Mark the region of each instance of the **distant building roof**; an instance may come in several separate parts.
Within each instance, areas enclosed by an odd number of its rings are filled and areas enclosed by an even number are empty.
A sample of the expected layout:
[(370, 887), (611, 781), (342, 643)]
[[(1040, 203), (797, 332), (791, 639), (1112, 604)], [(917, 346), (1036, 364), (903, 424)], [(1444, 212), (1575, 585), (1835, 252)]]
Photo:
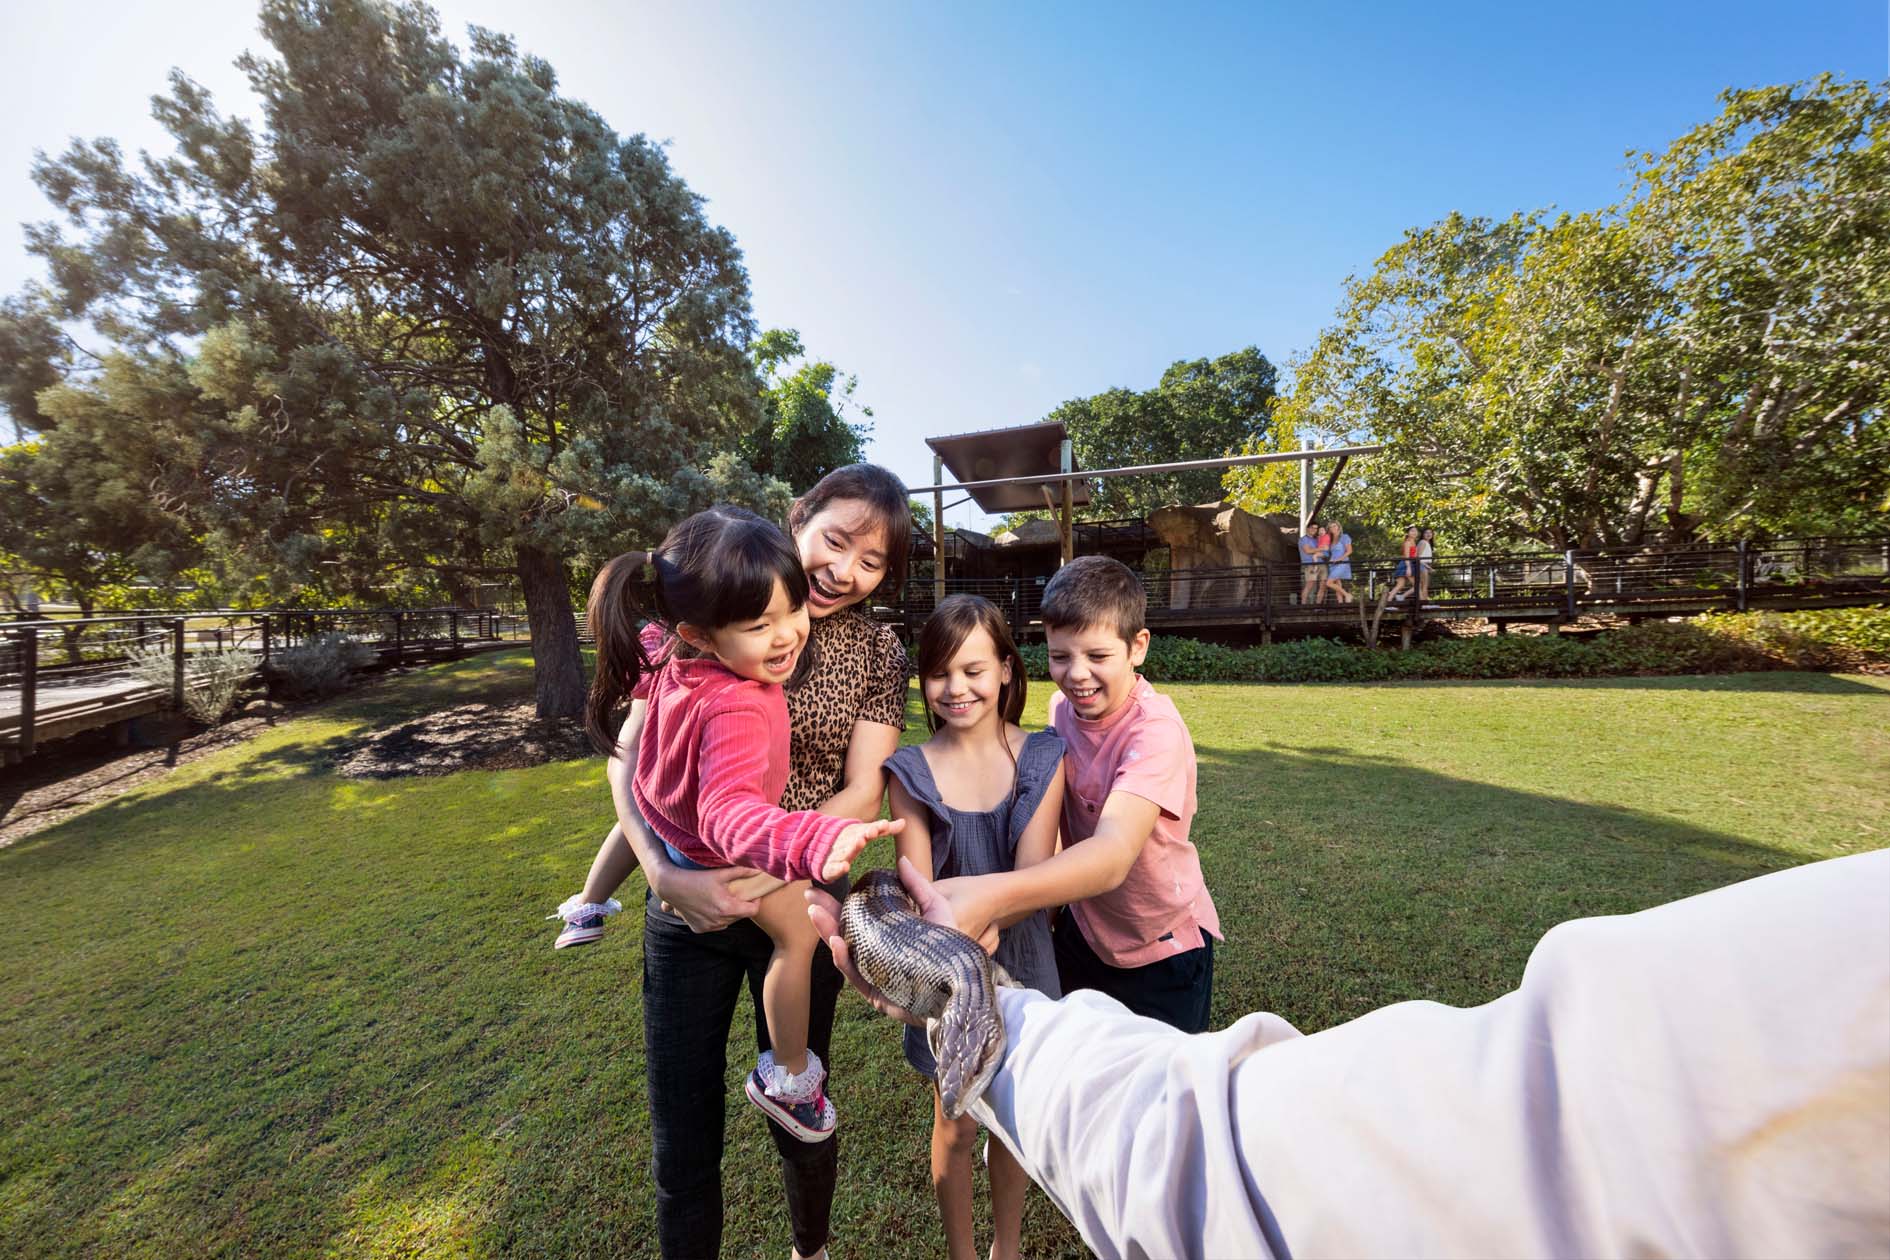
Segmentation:
[[(1069, 433), (1062, 422), (1045, 422), (927, 439), (927, 443), (958, 482), (972, 482), (1061, 472), (1061, 444)], [(1049, 508), (1043, 489), (1048, 486), (1056, 503), (1061, 501), (1059, 482), (981, 487), (968, 492), (981, 510), (992, 514)], [(1072, 501), (1080, 506), (1090, 499), (1088, 483), (1077, 480)]]

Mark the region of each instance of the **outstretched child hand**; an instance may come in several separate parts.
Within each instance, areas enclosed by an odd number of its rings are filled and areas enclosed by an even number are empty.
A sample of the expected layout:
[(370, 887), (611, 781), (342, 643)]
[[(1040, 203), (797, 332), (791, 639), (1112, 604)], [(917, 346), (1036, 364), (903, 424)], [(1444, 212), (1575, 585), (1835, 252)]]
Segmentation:
[(906, 825), (904, 819), (854, 823), (842, 830), (831, 849), (820, 874), (820, 882), (830, 882), (849, 872), (852, 861), (860, 855), (872, 840), (899, 833)]

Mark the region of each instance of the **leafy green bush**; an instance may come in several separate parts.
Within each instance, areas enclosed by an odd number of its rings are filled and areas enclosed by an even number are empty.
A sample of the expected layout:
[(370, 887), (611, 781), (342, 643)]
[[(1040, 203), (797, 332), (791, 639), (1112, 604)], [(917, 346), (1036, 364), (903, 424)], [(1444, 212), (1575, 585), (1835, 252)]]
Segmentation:
[(1710, 614), (1697, 620), (1715, 634), (1747, 644), (1774, 659), (1803, 662), (1810, 667), (1850, 664), (1873, 658), (1890, 658), (1890, 610), (1880, 606), (1734, 614)]
[[(1782, 668), (1803, 669), (1851, 668), (1890, 661), (1890, 607), (1712, 615), (1679, 622), (1650, 622), (1607, 631), (1585, 641), (1558, 635), (1513, 635), (1441, 640), (1420, 644), (1409, 652), (1373, 650), (1316, 637), (1242, 649), (1169, 635), (1153, 638), (1142, 672), (1155, 682), (1361, 682), (1391, 679), (1478, 679), (1741, 672)], [(1047, 679), (1047, 650), (1041, 642), (1021, 648), (1030, 677)]]

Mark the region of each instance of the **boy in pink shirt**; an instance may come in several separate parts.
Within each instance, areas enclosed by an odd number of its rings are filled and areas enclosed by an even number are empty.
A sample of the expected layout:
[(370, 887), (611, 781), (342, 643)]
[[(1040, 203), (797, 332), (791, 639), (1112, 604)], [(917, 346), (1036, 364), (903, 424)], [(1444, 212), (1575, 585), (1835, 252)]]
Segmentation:
[(1003, 927), (1042, 907), (1065, 905), (1055, 923), (1055, 946), (1062, 989), (1097, 988), (1130, 1009), (1192, 1033), (1207, 1029), (1212, 982), (1213, 942), (1222, 932), (1188, 832), (1196, 807), (1196, 766), (1191, 737), (1175, 706), (1136, 672), (1148, 649), (1145, 591), (1133, 573), (1114, 559), (1090, 555), (1063, 567), (1046, 587), (1042, 606), (1051, 678), (1060, 687), (1050, 706), (1050, 725), (1067, 743), (1061, 851), (1048, 861), (1017, 871), (941, 881), (961, 928), (976, 936), (987, 923)]

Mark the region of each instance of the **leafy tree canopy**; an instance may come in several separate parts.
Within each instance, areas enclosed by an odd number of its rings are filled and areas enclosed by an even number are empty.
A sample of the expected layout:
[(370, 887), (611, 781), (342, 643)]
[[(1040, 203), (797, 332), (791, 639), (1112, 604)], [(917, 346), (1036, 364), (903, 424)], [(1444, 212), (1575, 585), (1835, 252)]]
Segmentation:
[[(1278, 419), (1293, 436), (1384, 442), (1386, 451), (1348, 471), (1337, 504), (1347, 515), (1384, 525), (1423, 519), (1481, 546), (1528, 540), (1558, 547), (1632, 547), (1663, 540), (1881, 529), (1890, 500), (1890, 432), (1883, 413), (1890, 382), (1890, 101), (1879, 88), (1824, 79), (1797, 85), (1726, 93), (1722, 113), (1660, 153), (1636, 157), (1630, 193), (1620, 205), (1584, 214), (1517, 214), (1501, 221), (1456, 215), (1407, 233), (1366, 278), (1350, 280), (1337, 318), (1301, 363)], [(1279, 506), (1280, 480), (1242, 469), (1227, 480), (1242, 503)]]
[[(853, 402), (858, 378), (842, 375), (831, 362), (806, 360), (791, 372), (788, 365), (805, 355), (796, 330), (772, 329), (757, 337), (751, 354), (764, 386), (760, 395), (761, 419), (742, 440), (741, 453), (755, 471), (784, 481), (798, 495), (834, 469), (862, 461), (870, 425), (850, 423), (845, 417)], [(860, 414), (870, 419), (873, 410), (860, 406)]]
[[(1218, 458), (1239, 453), (1269, 433), (1278, 376), (1276, 367), (1256, 348), (1251, 346), (1217, 358), (1178, 361), (1170, 365), (1155, 388), (1141, 392), (1120, 388), (1063, 403), (1044, 418), (1068, 425), (1079, 467), (1097, 468)], [(1092, 483), (1092, 499), (1077, 515), (1094, 520), (1144, 516), (1161, 505), (1212, 501), (1221, 494), (1221, 474), (1210, 470), (1155, 477), (1109, 478)], [(1012, 514), (1002, 529), (1046, 514), (1032, 511)]]

